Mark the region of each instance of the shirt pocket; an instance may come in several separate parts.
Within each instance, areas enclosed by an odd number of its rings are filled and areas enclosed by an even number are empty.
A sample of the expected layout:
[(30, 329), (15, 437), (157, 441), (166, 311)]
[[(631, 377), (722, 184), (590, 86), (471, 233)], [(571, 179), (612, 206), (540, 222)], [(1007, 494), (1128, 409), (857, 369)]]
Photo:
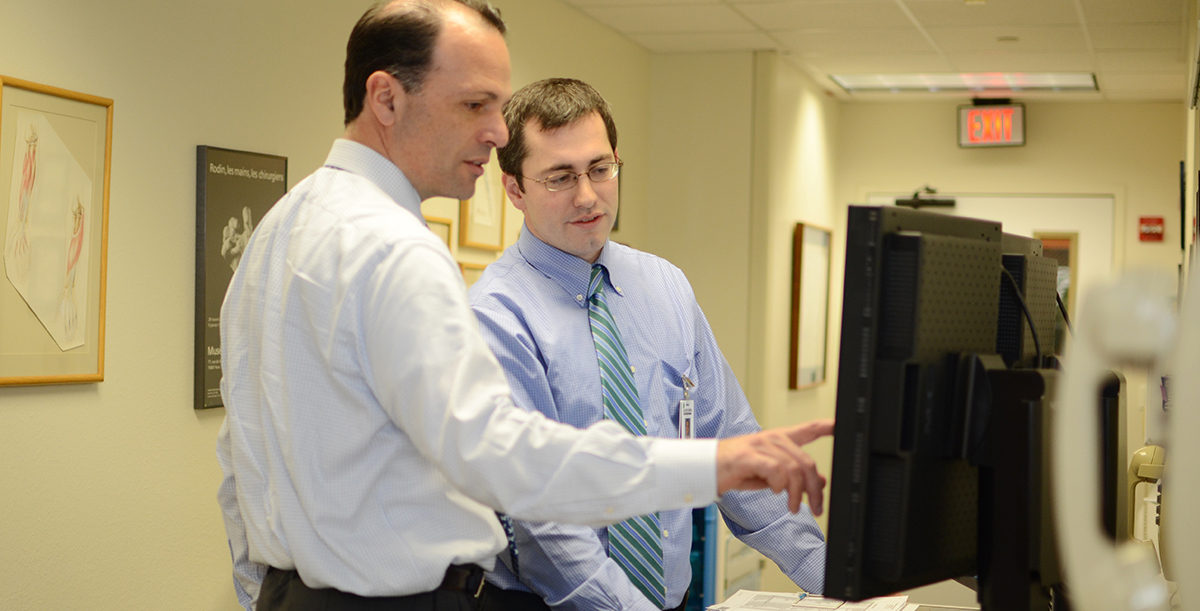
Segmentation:
[[(687, 377), (693, 385), (698, 385), (694, 371), (694, 363), (689, 360), (685, 361), (672, 362), (667, 360), (660, 360), (660, 373), (658, 382), (661, 386), (661, 392), (667, 402), (667, 416), (670, 421), (662, 424), (666, 428), (660, 435), (666, 437), (678, 437), (679, 413), (679, 403), (684, 397), (684, 385), (683, 378)], [(696, 388), (689, 388), (688, 392), (692, 394), (691, 399), (695, 399), (694, 392)]]

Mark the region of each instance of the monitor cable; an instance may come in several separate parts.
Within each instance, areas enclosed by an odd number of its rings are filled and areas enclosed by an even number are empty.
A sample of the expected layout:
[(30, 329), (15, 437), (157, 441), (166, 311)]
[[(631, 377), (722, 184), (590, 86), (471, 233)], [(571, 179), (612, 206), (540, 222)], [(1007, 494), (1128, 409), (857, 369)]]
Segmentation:
[(1000, 267), (1003, 276), (1008, 280), (1016, 296), (1030, 330), (1034, 344), (1036, 356), (1036, 368), (1041, 368), (1043, 363), (1042, 351), (1039, 338), (1030, 312), (1017, 282), (1010, 272), (1006, 268)]
[(1066, 327), (1071, 336), (1074, 336), (1074, 332), (1068, 315), (1060, 294), (1059, 294), (1057, 290), (1055, 291), (1057, 306), (1063, 318)]

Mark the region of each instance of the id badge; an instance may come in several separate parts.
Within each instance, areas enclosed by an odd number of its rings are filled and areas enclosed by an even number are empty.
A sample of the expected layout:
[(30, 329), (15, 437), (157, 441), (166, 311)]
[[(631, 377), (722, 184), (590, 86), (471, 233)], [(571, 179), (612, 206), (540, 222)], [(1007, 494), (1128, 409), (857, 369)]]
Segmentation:
[(679, 439), (692, 439), (695, 437), (694, 428), (694, 400), (686, 399), (680, 401), (679, 408)]

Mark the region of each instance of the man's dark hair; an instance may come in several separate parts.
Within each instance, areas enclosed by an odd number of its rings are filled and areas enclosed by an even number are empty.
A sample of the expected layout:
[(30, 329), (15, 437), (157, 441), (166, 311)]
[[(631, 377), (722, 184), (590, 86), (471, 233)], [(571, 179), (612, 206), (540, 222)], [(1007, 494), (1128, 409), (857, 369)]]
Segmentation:
[(552, 78), (533, 83), (520, 89), (504, 107), (505, 119), (509, 133), (509, 143), (503, 148), (498, 150), (498, 159), (502, 172), (517, 177), (519, 186), (523, 192), (522, 165), (528, 154), (524, 131), (527, 123), (531, 120), (543, 131), (552, 131), (572, 123), (593, 113), (598, 113), (606, 128), (609, 142), (615, 153), (617, 142), (617, 130), (608, 104), (594, 88), (579, 80), (563, 78)]
[(352, 30), (347, 46), (343, 92), (346, 125), (357, 119), (363, 109), (368, 76), (377, 71), (384, 71), (396, 78), (407, 94), (418, 94), (432, 65), (433, 51), (442, 26), (442, 16), (447, 7), (455, 3), (461, 4), (471, 9), (502, 34), (507, 31), (498, 11), (485, 0), (416, 0), (393, 7), (382, 1), (366, 11)]

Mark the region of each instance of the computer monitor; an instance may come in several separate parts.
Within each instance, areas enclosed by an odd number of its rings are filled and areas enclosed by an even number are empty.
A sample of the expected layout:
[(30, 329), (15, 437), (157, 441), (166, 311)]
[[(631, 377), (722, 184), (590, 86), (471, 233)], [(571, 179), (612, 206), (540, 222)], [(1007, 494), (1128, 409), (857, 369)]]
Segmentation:
[[(979, 600), (988, 609), (1033, 608), (1049, 600), (1046, 585), (1058, 579), (1045, 508), (1044, 455), (1049, 397), (1053, 397), (1054, 370), (1041, 368), (1052, 350), (1054, 270), (1031, 239), (1003, 234), (1000, 223), (892, 207), (851, 207), (849, 211), (833, 465), (831, 478), (825, 595), (855, 601), (958, 577), (979, 575)], [(1024, 306), (1012, 286), (1020, 288)]]

